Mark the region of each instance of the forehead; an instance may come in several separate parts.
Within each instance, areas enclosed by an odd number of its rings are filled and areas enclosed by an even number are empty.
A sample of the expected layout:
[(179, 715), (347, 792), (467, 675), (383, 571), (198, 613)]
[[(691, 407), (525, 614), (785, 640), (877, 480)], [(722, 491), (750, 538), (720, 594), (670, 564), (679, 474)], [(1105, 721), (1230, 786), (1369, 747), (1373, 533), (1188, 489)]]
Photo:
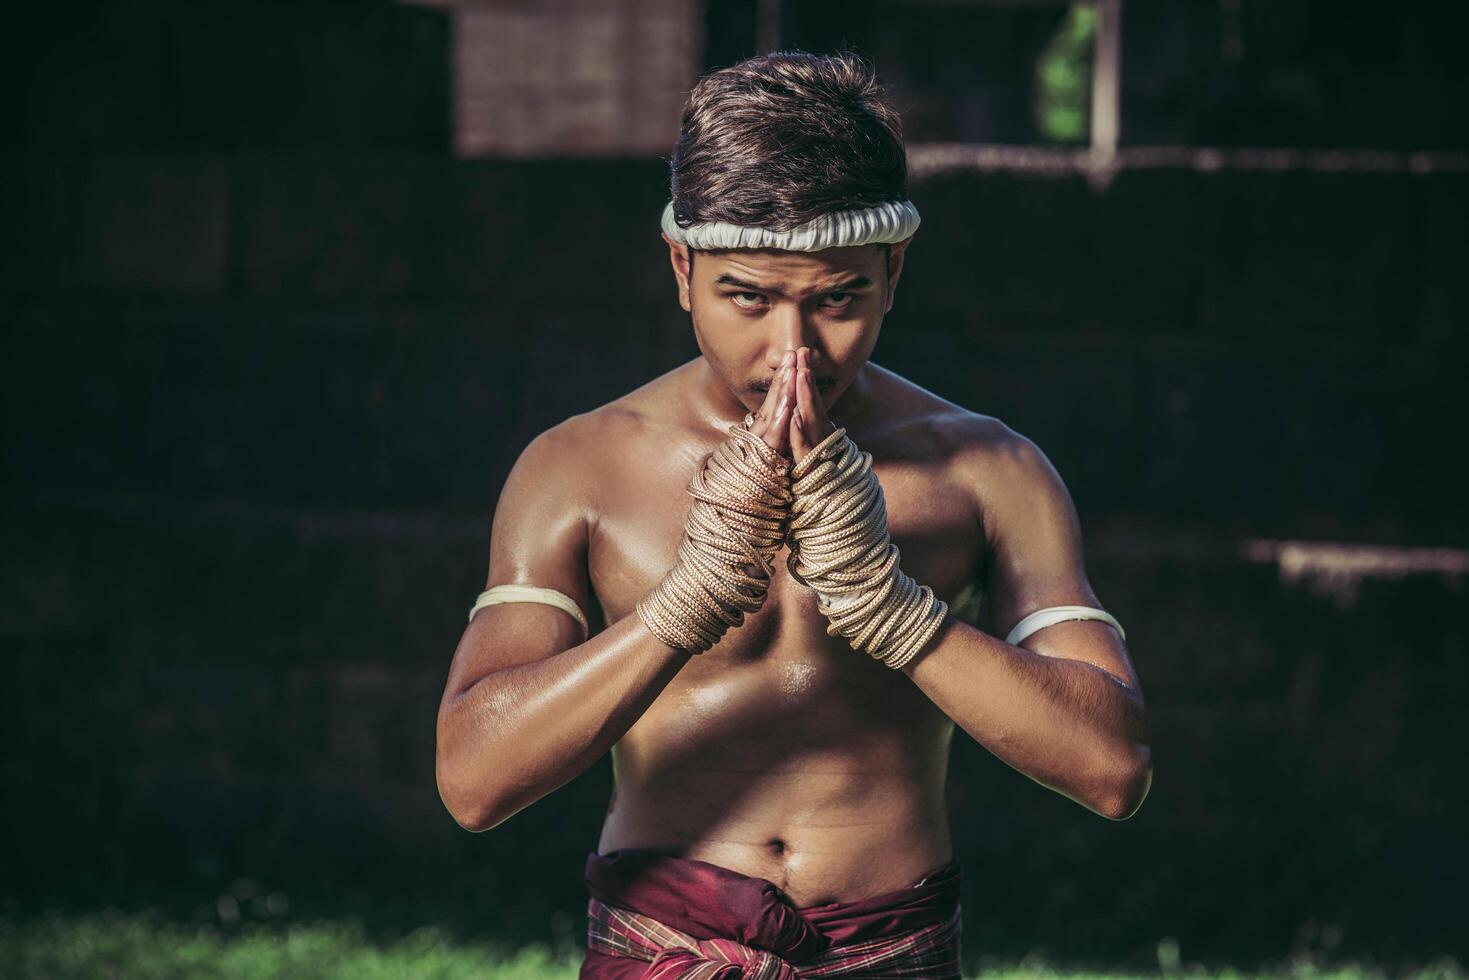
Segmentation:
[(727, 274), (745, 281), (776, 285), (799, 286), (849, 278), (859, 275), (873, 277), (881, 272), (884, 254), (879, 244), (831, 248), (816, 252), (805, 252), (775, 249), (734, 249), (700, 252), (694, 268), (704, 265), (702, 272), (712, 279)]

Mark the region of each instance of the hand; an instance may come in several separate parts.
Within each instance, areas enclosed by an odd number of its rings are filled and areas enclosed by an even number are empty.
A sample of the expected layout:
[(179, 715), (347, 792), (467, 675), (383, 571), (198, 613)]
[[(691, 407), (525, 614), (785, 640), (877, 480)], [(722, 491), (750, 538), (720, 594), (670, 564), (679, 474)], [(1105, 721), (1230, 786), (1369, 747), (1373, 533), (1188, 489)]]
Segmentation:
[(796, 403), (795, 379), (796, 351), (787, 351), (767, 393), (765, 400), (755, 413), (755, 420), (749, 430), (764, 440), (770, 447), (783, 455), (789, 455), (791, 422)]
[(812, 380), (809, 365), (809, 348), (803, 347), (796, 352), (796, 375), (794, 384), (796, 408), (790, 423), (789, 440), (794, 462), (799, 463), (811, 449), (836, 430), (837, 426), (827, 417), (825, 406)]
[(676, 564), (636, 606), (636, 612), (650, 632), (675, 649), (696, 653), (713, 647), (730, 627), (741, 625), (746, 615), (763, 608), (778, 551), (786, 536), (792, 497), (789, 488), (789, 426), (795, 403), (795, 352), (787, 352), (759, 410), (746, 416), (747, 428), (729, 426), (730, 436), (705, 457), (687, 487), (694, 499), (688, 510)]
[(892, 543), (882, 488), (872, 464), (871, 454), (860, 450), (846, 433), (830, 442), (828, 461), (804, 474), (798, 472), (806, 461), (817, 462), (810, 450), (840, 430), (825, 416), (824, 407), (813, 386), (804, 350), (798, 352), (796, 417), (792, 423), (792, 446), (796, 459), (790, 522), (787, 529), (787, 565), (793, 579), (817, 592), (819, 610), (829, 620), (828, 635), (841, 636), (888, 667), (901, 668), (928, 643), (947, 615), (947, 604), (900, 569), (898, 547)]

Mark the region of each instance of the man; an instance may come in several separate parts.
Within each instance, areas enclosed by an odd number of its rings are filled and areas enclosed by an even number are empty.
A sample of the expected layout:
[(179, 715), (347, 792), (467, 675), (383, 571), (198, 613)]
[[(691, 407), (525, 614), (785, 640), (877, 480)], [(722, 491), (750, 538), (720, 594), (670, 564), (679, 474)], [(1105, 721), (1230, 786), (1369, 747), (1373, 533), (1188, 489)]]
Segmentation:
[[(1152, 778), (1144, 704), (1118, 622), (1103, 611), (1085, 575), (1077, 515), (1063, 482), (1036, 445), (1001, 422), (944, 400), (869, 360), (895, 292), (919, 215), (907, 199), (906, 165), (897, 118), (858, 59), (781, 52), (706, 75), (692, 92), (672, 160), (672, 199), (662, 221), (681, 304), (690, 314), (702, 355), (604, 406), (561, 423), (532, 440), (511, 472), (494, 515), (488, 582), (455, 654), (439, 716), (437, 775), (443, 801), (464, 828), (486, 831), (583, 772), (610, 749), (617, 782), (596, 852), (588, 855), (589, 949), (582, 976), (958, 976), (958, 880), (944, 802), (948, 744), (956, 724), (1016, 770), (1105, 817), (1124, 820), (1141, 804)], [(986, 599), (970, 623), (947, 608), (969, 586)], [(607, 626), (589, 637), (586, 611), (600, 606)]]

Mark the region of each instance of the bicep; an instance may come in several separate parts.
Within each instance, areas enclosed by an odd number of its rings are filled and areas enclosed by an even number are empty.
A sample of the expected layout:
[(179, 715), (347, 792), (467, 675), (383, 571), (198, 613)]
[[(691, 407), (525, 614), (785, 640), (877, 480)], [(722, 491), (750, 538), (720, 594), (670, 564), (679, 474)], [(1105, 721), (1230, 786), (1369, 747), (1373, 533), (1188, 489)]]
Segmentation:
[[(993, 635), (1003, 640), (1021, 619), (1037, 610), (1066, 604), (1105, 609), (1093, 590), (1085, 570), (1080, 522), (1074, 503), (1063, 479), (1039, 447), (1025, 437), (1014, 433), (990, 460), (991, 471), (985, 481), (988, 492), (983, 508), (990, 547), (989, 568), (989, 623)], [(1123, 640), (1109, 624), (1094, 620), (1060, 622), (1032, 633), (1018, 644), (1031, 652), (1087, 662), (1135, 687), (1136, 680)]]
[[(590, 615), (592, 598), (587, 563), (589, 513), (587, 486), (579, 481), (570, 460), (579, 458), (568, 434), (559, 427), (540, 435), (527, 446), (508, 476), (497, 502), (491, 529), (487, 589), (503, 584), (519, 584), (557, 590), (572, 599), (585, 615)], [(584, 641), (585, 635), (576, 619), (562, 609), (544, 603), (519, 601), (491, 604), (478, 610), (468, 624), (454, 656), (449, 685), (450, 691), (462, 692), (493, 672), (550, 657)], [(471, 596), (463, 603), (467, 612), (474, 600)]]

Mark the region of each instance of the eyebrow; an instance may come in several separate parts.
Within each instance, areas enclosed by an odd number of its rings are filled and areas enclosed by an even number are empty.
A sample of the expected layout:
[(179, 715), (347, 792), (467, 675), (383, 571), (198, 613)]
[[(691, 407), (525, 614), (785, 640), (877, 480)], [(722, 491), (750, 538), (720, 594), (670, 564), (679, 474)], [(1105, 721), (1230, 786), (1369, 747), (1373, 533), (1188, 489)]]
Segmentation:
[[(715, 285), (727, 285), (758, 292), (782, 295), (778, 289), (751, 283), (738, 279), (728, 274), (723, 274), (715, 279)], [(835, 286), (818, 290), (820, 292), (850, 291), (867, 287), (873, 285), (873, 280), (864, 275), (858, 275), (848, 280)]]

